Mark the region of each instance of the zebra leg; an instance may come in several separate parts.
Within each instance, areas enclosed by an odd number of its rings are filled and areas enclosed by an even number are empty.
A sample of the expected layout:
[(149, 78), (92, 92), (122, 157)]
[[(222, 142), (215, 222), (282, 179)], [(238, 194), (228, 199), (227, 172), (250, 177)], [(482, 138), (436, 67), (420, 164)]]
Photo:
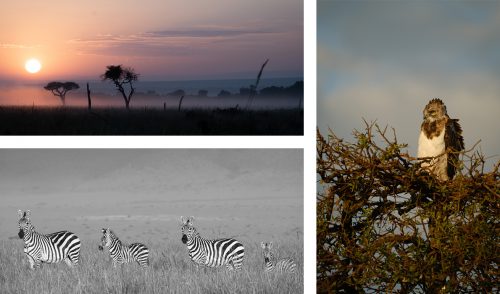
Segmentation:
[(244, 259), (233, 256), (232, 256), (230, 260), (228, 262), (228, 266), (230, 263), (232, 271), (233, 270), (241, 270), (243, 260)]
[(73, 267), (74, 264), (72, 260), (68, 257), (64, 259), (65, 263), (70, 267)]
[(37, 263), (35, 259), (31, 256), (32, 255), (26, 254), (27, 255), (30, 266), (30, 269), (33, 270), (34, 270), (39, 267), (40, 263), (40, 262)]

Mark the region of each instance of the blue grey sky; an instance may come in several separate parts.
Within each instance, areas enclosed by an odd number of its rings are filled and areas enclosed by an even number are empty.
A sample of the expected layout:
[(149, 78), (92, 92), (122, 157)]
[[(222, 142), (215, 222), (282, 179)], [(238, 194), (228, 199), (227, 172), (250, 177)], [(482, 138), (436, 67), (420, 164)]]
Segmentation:
[(450, 117), (460, 119), (467, 149), (481, 139), (480, 147), (485, 155), (493, 157), (489, 166), (500, 159), (500, 138), (498, 129), (500, 109), (500, 1), (334, 1), (318, 0), (317, 10), (318, 60), (318, 127), (324, 133), (330, 128), (340, 137), (352, 140), (352, 130), (364, 127), (363, 118), (370, 122), (375, 120), (381, 125), (395, 128), (400, 142), (408, 143), (410, 155), (416, 155), (418, 134), (422, 118), (422, 111), (430, 98), (439, 97), (445, 102)]

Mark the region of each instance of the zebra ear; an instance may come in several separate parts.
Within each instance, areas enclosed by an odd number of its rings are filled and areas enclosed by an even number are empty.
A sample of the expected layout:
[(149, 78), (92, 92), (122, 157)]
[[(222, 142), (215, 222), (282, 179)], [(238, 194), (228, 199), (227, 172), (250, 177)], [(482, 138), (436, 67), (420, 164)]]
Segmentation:
[(270, 241), (268, 247), (269, 245), (269, 249), (272, 249), (273, 245), (272, 241), (271, 243)]
[(19, 218), (22, 218), (24, 214), (23, 213), (21, 210), (18, 210), (18, 214)]
[(266, 245), (264, 242), (261, 242), (261, 245), (262, 249), (265, 249)]
[(26, 210), (25, 215), (24, 217), (28, 219), (30, 218), (30, 210)]
[(186, 220), (185, 220), (184, 216), (181, 216), (181, 222), (184, 226), (186, 224)]
[(194, 217), (193, 216), (189, 216), (187, 221), (190, 226), (192, 226), (194, 221)]
[(103, 234), (106, 233), (106, 229), (104, 228), (102, 228), (102, 232)]

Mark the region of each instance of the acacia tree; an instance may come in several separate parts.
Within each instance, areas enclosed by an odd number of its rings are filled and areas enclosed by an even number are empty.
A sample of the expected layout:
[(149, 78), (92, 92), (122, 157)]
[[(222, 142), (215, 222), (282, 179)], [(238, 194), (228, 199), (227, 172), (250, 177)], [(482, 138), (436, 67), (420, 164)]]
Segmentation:
[(317, 287), (319, 293), (488, 293), (499, 291), (499, 242), (498, 238), (500, 207), (500, 161), (496, 164), (491, 172), (484, 172), (485, 157), (478, 153), (462, 152), (461, 172), (451, 181), (442, 182), (420, 168), (421, 162), (432, 160), (413, 158), (402, 150), (408, 145), (398, 143), (395, 133), (391, 136), (374, 124), (367, 124), (364, 132), (354, 131), (356, 142), (350, 143), (330, 132), (326, 138), (317, 132), (317, 171), (320, 183), (317, 198)]
[[(105, 73), (101, 77), (103, 81), (109, 80), (113, 82), (117, 90), (121, 93), (125, 103), (126, 109), (129, 110), (129, 106), (131, 98), (135, 92), (135, 88), (133, 86), (133, 82), (138, 81), (138, 73), (137, 75), (131, 67), (124, 68), (120, 65), (108, 65)], [(128, 84), (130, 89), (129, 94), (126, 94), (124, 86)]]
[(52, 94), (59, 97), (63, 105), (64, 107), (65, 105), (65, 96), (68, 91), (78, 89), (79, 87), (78, 83), (72, 82), (62, 82), (52, 81), (54, 82), (50, 82), (43, 88), (45, 89), (52, 92)]

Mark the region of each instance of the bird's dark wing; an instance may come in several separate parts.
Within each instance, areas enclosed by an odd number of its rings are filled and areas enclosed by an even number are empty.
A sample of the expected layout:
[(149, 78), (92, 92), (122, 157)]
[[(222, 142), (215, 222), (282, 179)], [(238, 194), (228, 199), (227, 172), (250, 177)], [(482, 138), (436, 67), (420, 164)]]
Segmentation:
[(458, 152), (464, 150), (464, 143), (462, 135), (462, 129), (457, 119), (448, 119), (446, 126), (445, 134), (444, 138), (445, 142), (445, 146), (447, 153), (448, 163), (447, 170), (448, 176), (451, 180), (454, 176), (458, 165)]

